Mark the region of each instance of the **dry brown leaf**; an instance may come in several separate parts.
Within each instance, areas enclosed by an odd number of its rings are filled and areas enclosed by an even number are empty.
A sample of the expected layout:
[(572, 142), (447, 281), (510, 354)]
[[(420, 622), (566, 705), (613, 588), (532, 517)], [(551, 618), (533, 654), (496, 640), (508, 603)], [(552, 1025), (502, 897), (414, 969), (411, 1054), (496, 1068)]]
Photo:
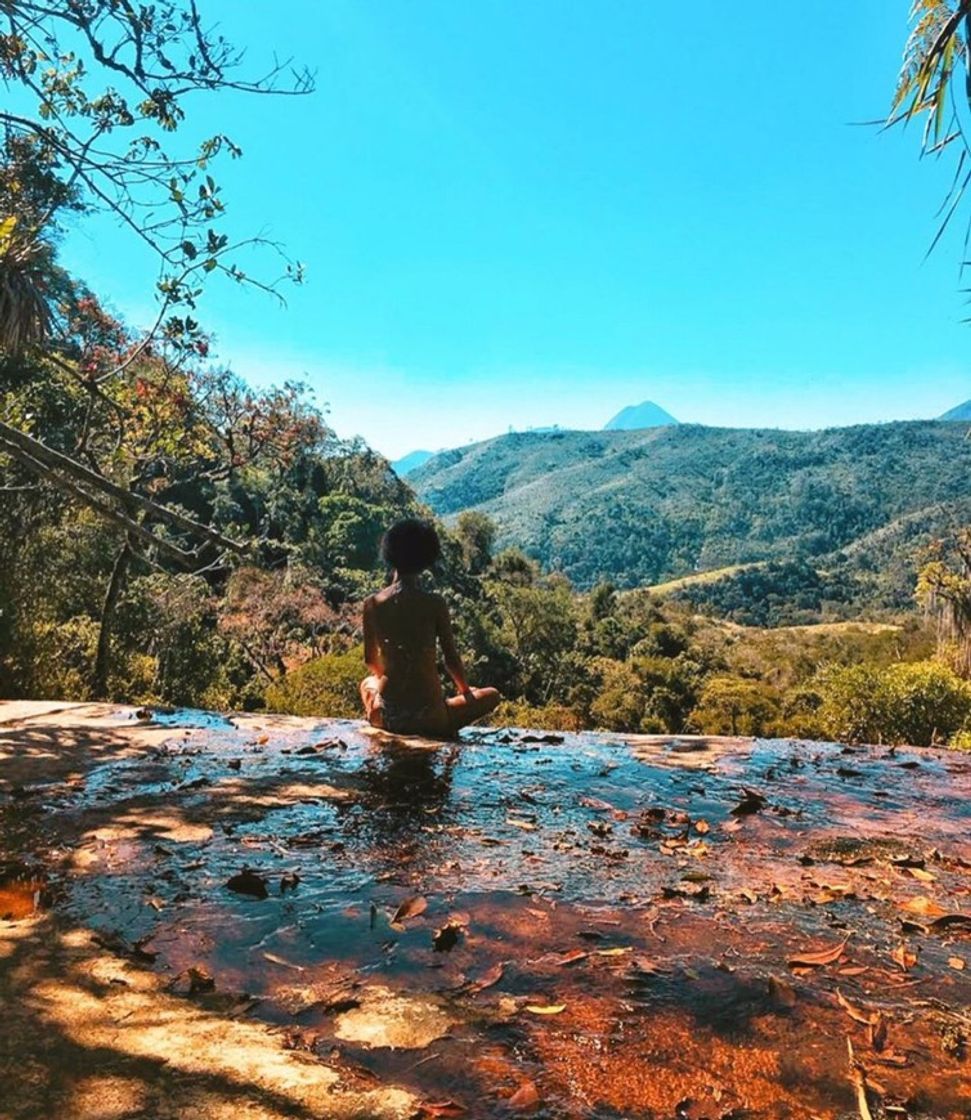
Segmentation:
[(604, 957), (614, 957), (623, 955), (633, 952), (632, 947), (629, 946), (625, 947), (615, 947), (600, 949), (594, 951), (596, 955)]
[(843, 996), (839, 989), (836, 989), (835, 995), (838, 1003), (847, 1013), (851, 1018), (857, 1022), (866, 1026), (870, 1026), (872, 1019), (871, 1013), (863, 1011), (852, 1004)]
[(488, 988), (496, 984), (502, 978), (504, 970), (504, 963), (498, 962), (492, 966), (479, 978), (471, 982), (468, 986), (469, 992), (477, 992)]
[(893, 1050), (885, 1050), (881, 1052), (873, 1055), (873, 1060), (882, 1064), (895, 1067), (903, 1067), (909, 1065), (909, 1059), (907, 1055)]
[(519, 819), (508, 817), (505, 823), (511, 826), (516, 827), (524, 831), (534, 831), (537, 829), (537, 825), (531, 822)]
[(931, 921), (930, 925), (932, 929), (939, 929), (956, 927), (964, 929), (971, 929), (971, 914), (961, 913), (942, 913)]
[(507, 1107), (515, 1111), (525, 1112), (534, 1109), (540, 1102), (540, 1096), (534, 1081), (526, 1080), (520, 1086), (514, 1094), (506, 1101)]
[(920, 867), (904, 867), (900, 869), (904, 875), (925, 883), (933, 882), (937, 880), (937, 876), (930, 872)]
[(536, 1015), (549, 1016), (560, 1014), (566, 1009), (566, 1005), (559, 1004), (557, 1005), (527, 1005), (525, 1009), (526, 1011)]
[(573, 964), (585, 959), (590, 955), (587, 951), (577, 949), (570, 951), (558, 958), (557, 963), (562, 966)]
[(885, 1046), (887, 1035), (887, 1022), (883, 1015), (878, 1010), (874, 1015), (869, 1025), (868, 1036), (871, 1047), (876, 1051), (882, 1051)]
[(900, 966), (902, 970), (907, 971), (918, 963), (918, 954), (902, 943), (895, 948), (891, 954), (892, 959)]
[(772, 999), (778, 1006), (789, 1008), (794, 1007), (797, 1001), (797, 994), (792, 985), (782, 978), (770, 976), (768, 982), (769, 991)]
[(395, 911), (392, 920), (392, 924), (399, 924), (410, 918), (415, 917), (423, 913), (427, 908), (427, 900), (422, 896), (411, 896), (403, 901)]
[(697, 832), (701, 834), (707, 834), (710, 830), (710, 824), (705, 820), (701, 819), (695, 822), (694, 827)]
[(270, 952), (264, 952), (262, 955), (267, 961), (299, 972), (305, 971), (304, 966), (298, 965)]
[(820, 967), (837, 961), (843, 954), (847, 941), (843, 941), (840, 945), (826, 949), (802, 952), (789, 958), (788, 963), (790, 967), (800, 967), (805, 968)]
[(613, 811), (615, 807), (608, 802), (591, 796), (582, 796), (579, 800), (580, 805), (598, 812), (602, 812)]
[(446, 1118), (463, 1116), (466, 1110), (463, 1106), (450, 1099), (438, 1102), (422, 1102), (420, 1106), (421, 1115), (435, 1119)]
[(904, 903), (903, 908), (912, 913), (926, 917), (937, 918), (944, 915), (946, 912), (936, 901), (926, 896), (915, 896)]
[(966, 967), (966, 963), (962, 958), (954, 956), (948, 957), (948, 963), (950, 967), (956, 970), (964, 970)]

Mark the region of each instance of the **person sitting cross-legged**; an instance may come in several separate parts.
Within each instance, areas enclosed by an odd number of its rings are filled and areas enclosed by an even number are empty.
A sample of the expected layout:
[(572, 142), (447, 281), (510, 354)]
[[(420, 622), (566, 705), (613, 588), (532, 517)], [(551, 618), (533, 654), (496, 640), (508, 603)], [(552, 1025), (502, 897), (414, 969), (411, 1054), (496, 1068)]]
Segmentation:
[[(442, 551), (434, 526), (418, 519), (405, 519), (392, 524), (382, 540), (382, 556), (393, 572), (391, 584), (365, 600), (363, 611), (365, 658), (370, 674), (360, 685), (366, 716), (371, 725), (395, 733), (444, 738), (453, 737), (460, 728), (490, 713), (502, 700), (497, 688), (470, 688), (455, 642), (448, 608), (442, 596), (422, 589), (419, 575), (434, 564)], [(447, 672), (455, 683), (458, 695), (445, 699), (437, 666), (437, 650), (440, 645)]]

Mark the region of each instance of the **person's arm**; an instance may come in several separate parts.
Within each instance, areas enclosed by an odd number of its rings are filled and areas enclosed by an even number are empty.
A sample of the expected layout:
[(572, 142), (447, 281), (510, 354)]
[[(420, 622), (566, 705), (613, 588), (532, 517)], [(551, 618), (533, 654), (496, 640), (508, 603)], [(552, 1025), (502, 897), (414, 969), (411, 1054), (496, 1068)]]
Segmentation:
[(369, 597), (364, 601), (363, 614), (364, 658), (367, 666), (374, 675), (379, 677), (383, 675), (384, 669), (374, 624), (374, 612), (373, 599)]
[(463, 696), (471, 695), (471, 690), (468, 685), (463, 663), (456, 646), (449, 613), (447, 605), (443, 599), (439, 597), (437, 626), (439, 639), (446, 669), (454, 682), (457, 690)]

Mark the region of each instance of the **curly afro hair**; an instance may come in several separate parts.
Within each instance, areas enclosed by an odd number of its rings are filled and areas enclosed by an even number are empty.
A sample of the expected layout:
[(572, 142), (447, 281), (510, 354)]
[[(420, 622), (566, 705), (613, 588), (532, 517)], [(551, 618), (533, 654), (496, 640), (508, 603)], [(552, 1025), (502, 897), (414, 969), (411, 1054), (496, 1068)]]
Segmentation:
[(415, 574), (431, 567), (441, 556), (441, 547), (438, 535), (433, 525), (423, 520), (409, 518), (397, 521), (385, 533), (381, 543), (381, 555), (388, 566), (405, 575)]

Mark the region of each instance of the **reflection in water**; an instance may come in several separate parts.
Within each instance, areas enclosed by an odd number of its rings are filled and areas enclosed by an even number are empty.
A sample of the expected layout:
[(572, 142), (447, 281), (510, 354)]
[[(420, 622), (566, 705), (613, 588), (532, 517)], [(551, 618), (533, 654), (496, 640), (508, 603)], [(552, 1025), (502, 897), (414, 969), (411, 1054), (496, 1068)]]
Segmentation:
[(356, 840), (370, 848), (373, 854), (395, 850), (423, 864), (437, 847), (432, 840), (432, 835), (452, 818), (452, 776), (462, 748), (455, 744), (433, 748), (410, 746), (399, 740), (378, 740), (365, 756), (355, 776), (362, 796), (345, 822)]

